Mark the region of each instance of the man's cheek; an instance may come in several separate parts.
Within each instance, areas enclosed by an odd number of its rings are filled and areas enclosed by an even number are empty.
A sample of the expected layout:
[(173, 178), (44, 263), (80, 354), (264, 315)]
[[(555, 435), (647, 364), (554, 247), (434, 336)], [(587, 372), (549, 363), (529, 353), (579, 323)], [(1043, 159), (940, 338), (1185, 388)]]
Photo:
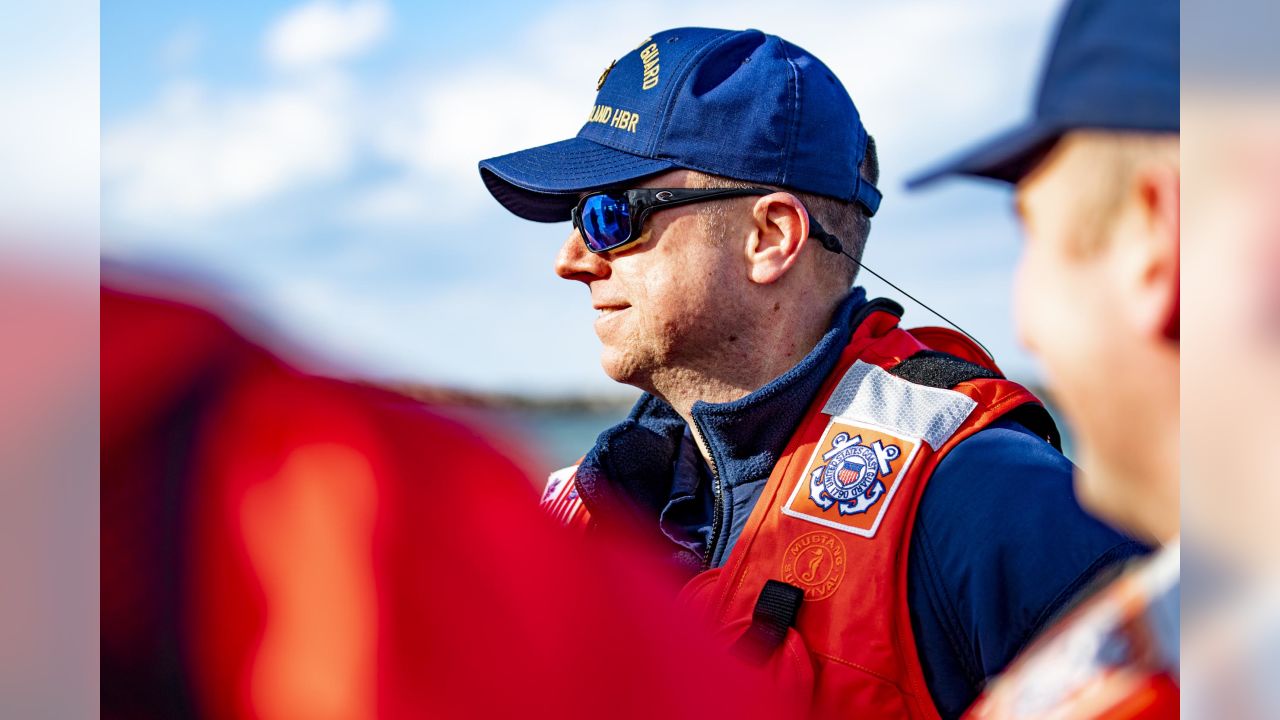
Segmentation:
[(1013, 317), (1018, 338), (1021, 344), (1033, 353), (1037, 351), (1036, 330), (1038, 312), (1036, 306), (1036, 282), (1032, 259), (1024, 252), (1015, 270), (1013, 281)]

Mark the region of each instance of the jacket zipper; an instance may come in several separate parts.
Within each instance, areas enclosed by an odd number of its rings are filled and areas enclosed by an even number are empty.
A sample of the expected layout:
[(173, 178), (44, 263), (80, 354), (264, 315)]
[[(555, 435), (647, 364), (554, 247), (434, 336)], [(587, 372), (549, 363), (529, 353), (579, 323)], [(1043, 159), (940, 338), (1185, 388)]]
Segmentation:
[(724, 510), (720, 476), (713, 451), (707, 443), (696, 418), (693, 418), (692, 431), (697, 435), (700, 446), (706, 448), (712, 476), (713, 516), (712, 533), (703, 560), (702, 567), (704, 571), (710, 569), (712, 560), (721, 531), (721, 526)]

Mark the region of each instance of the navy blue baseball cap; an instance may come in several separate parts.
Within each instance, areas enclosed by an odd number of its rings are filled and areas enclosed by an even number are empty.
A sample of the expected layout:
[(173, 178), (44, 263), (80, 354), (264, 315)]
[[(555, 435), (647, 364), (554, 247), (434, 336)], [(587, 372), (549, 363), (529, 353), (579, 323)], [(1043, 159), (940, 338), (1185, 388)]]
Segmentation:
[(1016, 183), (1029, 172), (1064, 133), (1077, 129), (1159, 132), (1179, 132), (1179, 5), (1177, 0), (1073, 0), (1064, 12), (1040, 86), (1034, 116), (1029, 122), (908, 181), (908, 187), (915, 188), (947, 175), (970, 175)]
[(511, 212), (526, 219), (545, 222), (567, 221), (583, 191), (622, 186), (664, 171), (682, 168), (860, 203), (870, 215), (877, 209), (882, 194), (858, 174), (869, 140), (857, 110), (842, 84), (822, 62), (806, 51), (778, 37), (755, 30), (737, 31), (702, 28), (679, 28), (656, 33), (608, 67), (598, 80), (596, 101), (577, 137), (479, 162), (480, 173), (491, 194)]

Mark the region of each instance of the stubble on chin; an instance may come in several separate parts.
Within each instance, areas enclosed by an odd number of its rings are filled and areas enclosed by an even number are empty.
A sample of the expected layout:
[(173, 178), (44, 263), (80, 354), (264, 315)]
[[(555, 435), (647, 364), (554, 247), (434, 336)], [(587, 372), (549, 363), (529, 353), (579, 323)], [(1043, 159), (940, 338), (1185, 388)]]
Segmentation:
[(605, 374), (616, 382), (634, 387), (646, 392), (652, 392), (651, 383), (652, 372), (643, 367), (633, 353), (606, 346), (602, 351), (601, 360), (601, 367)]

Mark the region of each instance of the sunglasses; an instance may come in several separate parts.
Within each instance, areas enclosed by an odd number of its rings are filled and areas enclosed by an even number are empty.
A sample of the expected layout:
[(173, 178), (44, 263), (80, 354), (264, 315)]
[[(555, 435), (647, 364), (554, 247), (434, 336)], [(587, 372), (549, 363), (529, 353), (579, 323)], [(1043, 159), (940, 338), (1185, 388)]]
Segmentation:
[[(592, 193), (583, 197), (571, 213), (574, 228), (578, 231), (588, 249), (593, 253), (601, 253), (625, 248), (639, 239), (644, 221), (651, 212), (678, 206), (726, 198), (767, 195), (777, 191), (764, 188), (697, 189), (683, 188), (639, 188), (624, 190), (610, 190)], [(824, 230), (810, 214), (811, 235), (819, 239), (825, 248), (839, 250), (839, 241)]]

